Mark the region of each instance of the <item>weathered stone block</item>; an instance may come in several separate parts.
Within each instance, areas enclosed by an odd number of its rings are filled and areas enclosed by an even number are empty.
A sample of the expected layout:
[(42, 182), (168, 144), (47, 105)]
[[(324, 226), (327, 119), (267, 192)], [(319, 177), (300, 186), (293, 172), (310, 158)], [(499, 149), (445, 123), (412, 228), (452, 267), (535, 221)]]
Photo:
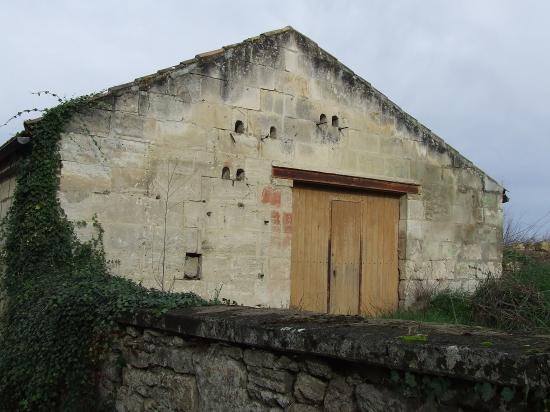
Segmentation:
[(285, 94), (280, 92), (262, 89), (260, 92), (260, 108), (262, 112), (273, 113), (276, 115), (281, 116), (285, 114), (284, 109), (285, 98)]
[(290, 373), (284, 370), (275, 370), (267, 368), (251, 366), (248, 366), (249, 380), (257, 386), (279, 393), (290, 393), (294, 379)]
[(328, 412), (356, 412), (357, 408), (355, 405), (354, 398), (353, 387), (349, 385), (343, 377), (336, 377), (329, 382), (324, 401), (324, 410)]
[(459, 205), (455, 205), (451, 206), (451, 218), (455, 223), (460, 224), (469, 224), (475, 222), (475, 216), (472, 210), (472, 208)]
[(294, 403), (288, 408), (288, 412), (320, 412), (323, 410), (322, 409), (316, 406), (306, 404), (298, 403)]
[(247, 380), (247, 374), (245, 366), (239, 361), (229, 358), (221, 358), (211, 350), (193, 358), (194, 360), (199, 398), (200, 410), (214, 411), (229, 410), (243, 410), (249, 402), (246, 388)]
[(345, 172), (345, 171), (352, 172), (357, 169), (358, 159), (357, 153), (348, 151), (340, 150), (334, 150), (331, 156), (329, 156), (329, 162), (327, 166), (337, 168)]
[(294, 164), (300, 167), (311, 167), (316, 168), (325, 169), (326, 165), (328, 162), (330, 152), (330, 148), (327, 146), (322, 146), (305, 143), (297, 142), (295, 146)]
[[(257, 386), (253, 383), (249, 382), (248, 391), (251, 398), (259, 401), (263, 404), (273, 408), (269, 408), (269, 411), (275, 410), (280, 411), (279, 407), (286, 408), (294, 403), (294, 400), (291, 395), (274, 392), (267, 390)], [(262, 408), (261, 410), (266, 410)]]
[(420, 220), (408, 220), (406, 225), (407, 235), (408, 239), (423, 239), (424, 237), (424, 228), (425, 224), (424, 221)]
[(280, 138), (274, 139), (266, 139), (260, 143), (260, 158), (273, 161), (277, 161), (281, 163), (290, 163), (294, 156), (294, 145), (292, 140), (288, 140), (284, 137)]
[(402, 412), (407, 412), (409, 409), (404, 401), (395, 394), (391, 394), (387, 391), (381, 390), (373, 385), (366, 384), (362, 384), (357, 386), (355, 393), (356, 393), (358, 407), (360, 412), (384, 412), (389, 410), (397, 412), (404, 411)]
[[(206, 231), (204, 235), (202, 246), (203, 250), (205, 250), (204, 242), (207, 242), (208, 246), (208, 250), (214, 250), (219, 253), (232, 255), (237, 253), (241, 256), (255, 256), (257, 248), (256, 233), (252, 231), (242, 231), (238, 233), (216, 230), (218, 231)], [(223, 267), (225, 271), (227, 268), (226, 264)]]
[(456, 259), (459, 253), (460, 249), (460, 244), (455, 242), (441, 242), (441, 258), (444, 259)]
[(111, 190), (120, 193), (128, 193), (135, 192), (142, 193), (147, 190), (148, 182), (148, 171), (143, 168), (128, 168), (115, 166), (111, 168)]
[(359, 171), (363, 174), (370, 177), (372, 176), (377, 177), (383, 176), (384, 170), (384, 159), (378, 158), (375, 154), (364, 152), (357, 152), (358, 160), (357, 162)]
[(277, 77), (277, 72), (274, 68), (257, 64), (247, 64), (246, 71), (238, 70), (239, 76), (241, 78), (236, 78), (232, 75), (230, 78), (230, 82), (235, 82), (244, 83), (254, 88), (266, 90), (274, 90)]
[(411, 161), (411, 178), (421, 182), (425, 186), (423, 187), (430, 186), (440, 185), (442, 182), (442, 169), (436, 165), (429, 164), (423, 161), (413, 160), (415, 161)]
[(203, 221), (206, 217), (205, 205), (203, 202), (191, 201), (183, 201), (183, 215), (184, 223), (185, 227), (190, 228), (201, 228)]
[(503, 187), (499, 184), (493, 179), (486, 175), (483, 178), (483, 189), (485, 192), (489, 192), (502, 193)]
[(187, 71), (176, 71), (170, 75), (168, 86), (168, 94), (173, 95), (185, 102), (197, 102), (201, 100), (201, 79), (205, 77), (198, 74), (190, 73)]
[(80, 113), (74, 115), (65, 127), (64, 132), (70, 132), (79, 133), (87, 135), (107, 136), (110, 133), (112, 112), (107, 110), (89, 109), (84, 112)]
[(156, 124), (156, 136), (158, 144), (162, 146), (162, 151), (173, 155), (174, 151), (180, 152), (185, 151), (205, 150), (213, 144), (215, 135), (210, 134), (207, 130), (190, 122), (158, 121)]
[(351, 129), (349, 132), (345, 142), (347, 150), (362, 151), (372, 153), (380, 153), (380, 136), (365, 133), (364, 131)]
[(431, 186), (425, 187), (423, 193), (425, 218), (426, 220), (439, 222), (444, 221), (451, 221), (451, 209), (454, 202), (454, 193), (450, 192), (446, 187), (437, 185), (438, 186)]
[(245, 180), (250, 183), (259, 185), (264, 184), (269, 184), (271, 181), (272, 168), (271, 161), (262, 159), (246, 158), (244, 165), (244, 170), (246, 174)]
[(183, 241), (184, 247), (185, 252), (190, 253), (200, 253), (202, 244), (200, 234), (200, 229), (192, 227), (185, 227), (183, 235), (184, 240)]
[(189, 110), (189, 106), (183, 100), (178, 97), (163, 94), (153, 93), (149, 93), (146, 95), (142, 94), (140, 97), (139, 114), (146, 117), (158, 120), (175, 121), (180, 121), (184, 120), (184, 116)]
[(501, 244), (497, 241), (489, 243), (485, 243), (483, 247), (480, 247), (481, 251), (481, 260), (485, 262), (489, 262), (492, 260), (499, 259), (502, 252), (502, 248)]
[(490, 209), (497, 210), (500, 204), (501, 200), (501, 194), (500, 192), (496, 192), (492, 193), (488, 192), (489, 193), (483, 193), (483, 195), (481, 199), (481, 206), (485, 207)]
[(416, 220), (424, 220), (424, 202), (420, 200), (407, 199), (405, 203), (400, 207), (401, 219)]
[(422, 258), (425, 259), (432, 260), (436, 260), (441, 256), (440, 253), (440, 241), (436, 240), (423, 240), (422, 243)]
[[(315, 123), (319, 122), (319, 118), (320, 114), (326, 111), (326, 108), (322, 108), (318, 102), (314, 102), (306, 98), (292, 95), (285, 95), (285, 100), (284, 104), (285, 110), (285, 116), (289, 118), (300, 119)], [(320, 127), (323, 125), (317, 125)]]
[(385, 176), (392, 177), (400, 179), (408, 180), (410, 177), (410, 161), (405, 159), (406, 160), (400, 159), (385, 159), (384, 164), (384, 172)]
[(483, 179), (475, 170), (471, 169), (462, 169), (458, 172), (459, 174), (459, 181), (458, 179), (459, 184), (471, 189), (480, 190), (483, 188)]
[(206, 102), (199, 102), (192, 105), (191, 109), (190, 120), (198, 126), (205, 128), (209, 128), (213, 127), (221, 129), (230, 130), (234, 130), (234, 122), (232, 125), (232, 109), (225, 105)]
[(316, 132), (316, 126), (314, 122), (306, 120), (289, 118), (290, 117), (284, 117), (284, 125), (283, 134), (286, 139), (290, 139), (295, 142), (309, 142), (313, 139), (311, 138)]
[(270, 254), (275, 255), (269, 257), (267, 269), (268, 269), (269, 278), (275, 280), (290, 280), (290, 248), (287, 248), (287, 250), (280, 248), (276, 250), (270, 250)]
[(96, 158), (98, 162), (112, 166), (138, 168), (142, 168), (144, 164), (147, 164), (147, 158), (151, 146), (149, 141), (139, 141), (132, 138), (114, 137), (99, 139), (92, 139), (91, 143), (99, 153)]
[(387, 137), (383, 136), (380, 140), (380, 153), (384, 155), (390, 156), (393, 158), (402, 158), (404, 152), (403, 147), (403, 143), (401, 139)]
[(276, 357), (273, 353), (260, 350), (252, 349), (248, 349), (244, 351), (244, 362), (250, 366), (254, 366), (272, 368), (274, 367), (276, 361)]
[(61, 174), (61, 191), (73, 192), (85, 190), (89, 194), (90, 191), (99, 192), (110, 191), (112, 187), (111, 176), (109, 167), (95, 164), (84, 164), (68, 161), (64, 161), (62, 165)]
[[(100, 162), (101, 157), (101, 153), (100, 149), (103, 145), (104, 138), (77, 133), (63, 133), (61, 136), (61, 148), (62, 160), (83, 164), (92, 164)], [(6, 195), (2, 193), (0, 195), (3, 199)]]
[(218, 136), (218, 141), (216, 151), (222, 152), (231, 155), (229, 156), (250, 157), (258, 157), (258, 139), (254, 136), (246, 133), (239, 133), (222, 130), (220, 130)]
[(323, 401), (327, 384), (320, 379), (304, 373), (299, 373), (294, 385), (294, 395), (300, 402), (307, 403), (319, 404)]
[(193, 362), (192, 364), (193, 347), (178, 348), (153, 346), (153, 350), (148, 352), (139, 347), (135, 348), (128, 348), (122, 351), (126, 360), (133, 368), (144, 369), (158, 367), (168, 367), (178, 373), (190, 374), (194, 372)]
[(241, 108), (255, 110), (260, 110), (260, 89), (255, 87), (239, 85), (232, 84), (226, 92), (225, 102), (229, 105)]
[(222, 101), (222, 97), (223, 91), (227, 83), (225, 80), (204, 76), (200, 76), (199, 82), (200, 86), (200, 98), (205, 101), (214, 102), (218, 103)]
[[(248, 111), (248, 133), (254, 136), (258, 139), (257, 142), (262, 142), (268, 139), (277, 138), (283, 138), (283, 120), (280, 115), (273, 113), (266, 113), (259, 111)], [(275, 128), (275, 135), (271, 137), (270, 131), (272, 127)]]
[(309, 79), (300, 76), (289, 72), (278, 72), (278, 78), (275, 85), (275, 90), (288, 94), (306, 97), (310, 97), (310, 90)]
[(483, 219), (485, 224), (489, 225), (498, 226), (502, 226), (503, 215), (502, 214), (499, 209), (497, 210), (489, 208), (483, 208)]
[(139, 93), (136, 91), (129, 90), (120, 94), (115, 97), (115, 110), (118, 111), (128, 112), (137, 114), (138, 112)]
[(300, 61), (301, 54), (296, 51), (292, 50), (287, 50), (285, 49), (283, 53), (284, 55), (284, 66), (286, 71), (297, 73), (303, 73)]

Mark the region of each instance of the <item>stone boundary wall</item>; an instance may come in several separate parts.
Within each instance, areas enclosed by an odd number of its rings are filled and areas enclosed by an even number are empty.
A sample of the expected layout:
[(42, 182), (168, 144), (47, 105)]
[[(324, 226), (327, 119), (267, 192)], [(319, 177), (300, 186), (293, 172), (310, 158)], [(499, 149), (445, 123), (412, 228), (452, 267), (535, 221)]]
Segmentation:
[[(543, 410), (550, 379), (550, 337), (513, 336), (477, 328), (438, 326), (399, 321), (368, 321), (358, 317), (322, 315), (294, 311), (214, 306), (173, 311), (159, 317), (143, 314), (120, 321), (121, 328), (101, 373), (100, 389), (103, 399), (114, 403), (116, 411), (450, 411), (500, 411)], [(417, 335), (425, 336), (426, 342), (410, 340)]]

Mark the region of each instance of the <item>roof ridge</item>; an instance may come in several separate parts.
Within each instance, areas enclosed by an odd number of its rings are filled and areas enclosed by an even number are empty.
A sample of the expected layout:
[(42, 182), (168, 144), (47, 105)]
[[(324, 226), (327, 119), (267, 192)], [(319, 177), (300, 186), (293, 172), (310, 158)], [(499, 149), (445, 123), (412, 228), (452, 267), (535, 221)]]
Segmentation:
[(266, 37), (276, 36), (286, 32), (291, 32), (299, 36), (305, 41), (315, 47), (322, 57), (331, 60), (351, 76), (369, 88), (373, 96), (378, 100), (382, 111), (387, 110), (395, 116), (402, 119), (411, 129), (434, 149), (439, 151), (444, 150), (449, 152), (454, 163), (457, 158), (467, 167), (472, 168), (495, 181), (497, 180), (492, 178), (441, 137), (403, 109), (368, 81), (347, 66), (313, 40), (301, 32), (289, 25), (282, 28), (269, 31), (245, 39), (240, 42), (231, 44), (212, 50), (200, 53), (193, 58), (182, 61), (178, 64), (161, 69), (153, 73), (136, 78), (132, 81), (110, 87), (102, 92), (97, 93), (93, 98), (98, 99), (103, 98), (115, 92), (152, 82), (167, 76), (173, 72), (187, 67), (193, 64), (222, 55), (228, 50), (242, 46), (248, 43), (254, 42)]
[(192, 58), (182, 61), (175, 65), (160, 69), (153, 73), (135, 78), (133, 81), (110, 87), (107, 90), (108, 94), (119, 90), (124, 89), (141, 82), (148, 81), (156, 77), (187, 66), (200, 60), (214, 57), (222, 54), (227, 50), (241, 46), (246, 43), (256, 41), (263, 37), (269, 37), (281, 34), (287, 32), (293, 32), (300, 35), (317, 45), (317, 43), (310, 39), (302, 33), (293, 28), (293, 27), (289, 25), (282, 28), (261, 33), (258, 35), (247, 38), (239, 42), (223, 46), (217, 49), (203, 52), (196, 55)]

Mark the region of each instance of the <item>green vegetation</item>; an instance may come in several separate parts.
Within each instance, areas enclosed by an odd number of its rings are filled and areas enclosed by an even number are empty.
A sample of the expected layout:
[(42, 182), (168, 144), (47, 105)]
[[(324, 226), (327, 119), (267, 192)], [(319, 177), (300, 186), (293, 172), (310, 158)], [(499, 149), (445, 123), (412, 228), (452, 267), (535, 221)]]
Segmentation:
[(73, 226), (67, 219), (59, 203), (57, 196), (61, 163), (59, 148), (60, 135), (66, 123), (72, 119), (75, 113), (90, 110), (95, 103), (93, 98), (86, 96), (70, 100), (62, 99), (57, 107), (44, 111), (42, 120), (33, 126), (32, 152), (18, 166), (17, 185), (12, 206), (3, 224), (3, 236), (5, 243), (2, 256), (5, 270), (0, 281), (4, 293), (8, 298), (6, 312), (0, 322), (0, 411), (54, 411), (99, 410), (106, 409), (109, 405), (99, 405), (95, 390), (98, 377), (96, 372), (115, 326), (115, 319), (123, 314), (145, 309), (161, 312), (175, 306), (207, 304), (194, 294), (169, 294), (148, 290), (129, 281), (109, 274), (102, 246), (102, 228), (95, 222), (96, 238), (89, 242), (81, 242), (76, 238)]
[(443, 323), (472, 324), (470, 302), (470, 297), (467, 293), (445, 290), (428, 295), (423, 294), (422, 299), (424, 300), (422, 304), (422, 309), (399, 310), (390, 316), (392, 318), (425, 322)]
[[(513, 402), (518, 406), (519, 410), (548, 411), (549, 404), (545, 388), (531, 388), (527, 387), (521, 388), (497, 385), (489, 382), (479, 382), (470, 387), (468, 394), (468, 403), (472, 410), (487, 410), (488, 405), (496, 410), (512, 410)], [(392, 370), (387, 379), (388, 384), (408, 398), (430, 399), (436, 405), (443, 407), (442, 403), (447, 402), (454, 397), (463, 396), (466, 390), (464, 383), (457, 383), (446, 377), (423, 375), (410, 371), (402, 371)], [(525, 405), (532, 409), (524, 409)], [(482, 404), (484, 408), (479, 408)]]
[(413, 308), (405, 311), (399, 311), (391, 315), (392, 318), (430, 322), (486, 326), (511, 331), (550, 331), (550, 255), (546, 252), (537, 254), (506, 248), (504, 255), (504, 271), (501, 277), (489, 277), (481, 282), (472, 294), (448, 290), (436, 291), (421, 291)]
[(400, 338), (403, 342), (410, 343), (420, 343), (427, 342), (428, 340), (428, 336), (419, 334), (415, 335), (408, 335), (400, 336)]

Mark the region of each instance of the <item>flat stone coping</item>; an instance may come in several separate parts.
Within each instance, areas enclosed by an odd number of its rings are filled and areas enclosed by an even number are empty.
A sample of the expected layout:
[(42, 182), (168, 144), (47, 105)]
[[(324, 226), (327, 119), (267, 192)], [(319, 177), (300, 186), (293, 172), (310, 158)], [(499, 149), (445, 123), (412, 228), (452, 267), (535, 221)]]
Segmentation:
[[(265, 309), (237, 306), (204, 306), (173, 310), (159, 316), (144, 312), (120, 320), (121, 325), (160, 330), (170, 333), (249, 346), (271, 350), (313, 355), (359, 363), (370, 364), (396, 369), (509, 386), (550, 387), (550, 336), (511, 334), (475, 327), (452, 325), (440, 325), (408, 321), (369, 319), (357, 316), (332, 315), (279, 309)], [(418, 339), (414, 335), (425, 336)]]

